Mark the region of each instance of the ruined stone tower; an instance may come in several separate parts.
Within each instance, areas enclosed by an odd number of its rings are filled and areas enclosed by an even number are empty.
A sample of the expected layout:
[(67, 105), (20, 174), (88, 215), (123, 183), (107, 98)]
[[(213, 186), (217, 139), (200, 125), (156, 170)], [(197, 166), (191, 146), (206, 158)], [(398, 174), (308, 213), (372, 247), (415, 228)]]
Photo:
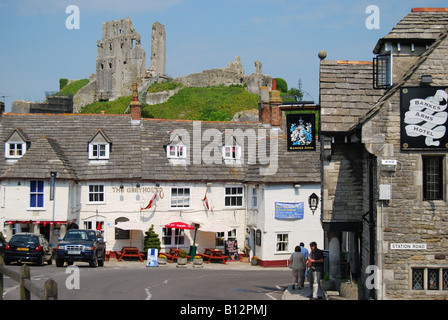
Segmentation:
[(113, 100), (119, 97), (132, 94), (132, 83), (141, 83), (146, 71), (145, 60), (145, 52), (141, 46), (141, 36), (135, 31), (129, 18), (117, 20), (103, 23), (103, 30), (102, 41), (97, 41), (97, 51), (96, 70), (97, 80), (98, 100)]
[(164, 25), (160, 24), (159, 22), (155, 22), (152, 26), (151, 56), (151, 64), (149, 70), (151, 77), (161, 76), (165, 76), (166, 56), (166, 36), (165, 29)]

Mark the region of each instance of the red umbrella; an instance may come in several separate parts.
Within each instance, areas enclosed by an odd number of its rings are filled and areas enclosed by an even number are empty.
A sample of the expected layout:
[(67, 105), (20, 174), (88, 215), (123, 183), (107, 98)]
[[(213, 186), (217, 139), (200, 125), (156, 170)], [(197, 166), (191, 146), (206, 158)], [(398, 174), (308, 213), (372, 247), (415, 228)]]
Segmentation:
[(194, 227), (186, 223), (182, 222), (171, 222), (173, 223), (166, 224), (165, 227), (167, 228), (184, 229), (193, 230), (194, 228)]

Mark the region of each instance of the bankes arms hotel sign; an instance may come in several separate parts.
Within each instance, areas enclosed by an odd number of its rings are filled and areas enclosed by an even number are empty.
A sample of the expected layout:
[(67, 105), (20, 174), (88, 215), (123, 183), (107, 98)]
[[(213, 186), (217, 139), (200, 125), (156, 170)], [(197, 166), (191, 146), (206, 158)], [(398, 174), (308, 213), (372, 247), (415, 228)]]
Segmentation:
[(431, 150), (435, 149), (448, 151), (448, 141), (447, 118), (448, 112), (447, 108), (448, 92), (448, 87), (402, 87), (400, 97), (401, 137), (401, 150)]

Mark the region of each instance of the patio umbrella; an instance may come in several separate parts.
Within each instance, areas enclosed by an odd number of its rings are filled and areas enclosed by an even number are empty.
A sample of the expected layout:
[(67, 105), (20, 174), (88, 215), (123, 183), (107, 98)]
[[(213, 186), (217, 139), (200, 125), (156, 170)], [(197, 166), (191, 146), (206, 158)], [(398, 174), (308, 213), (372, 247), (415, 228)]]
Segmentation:
[(207, 232), (215, 232), (213, 233), (220, 232), (228, 232), (234, 229), (235, 229), (224, 224), (217, 222), (213, 222), (215, 223), (201, 224), (201, 225), (198, 230), (200, 231)]
[(173, 223), (166, 224), (165, 227), (167, 228), (184, 229), (193, 230), (194, 228), (194, 227), (186, 223), (182, 222), (171, 222)]
[[(114, 227), (124, 230), (129, 230), (132, 234), (132, 230), (136, 230), (144, 232), (148, 230), (150, 228), (149, 227), (142, 223), (134, 221), (127, 221), (123, 222), (118, 222)], [(131, 233), (130, 240), (130, 247), (132, 243), (132, 235)]]
[[(166, 228), (183, 229), (191, 230), (195, 229), (194, 227), (186, 223), (182, 222), (173, 222), (165, 225)], [(178, 244), (177, 245), (178, 247)]]

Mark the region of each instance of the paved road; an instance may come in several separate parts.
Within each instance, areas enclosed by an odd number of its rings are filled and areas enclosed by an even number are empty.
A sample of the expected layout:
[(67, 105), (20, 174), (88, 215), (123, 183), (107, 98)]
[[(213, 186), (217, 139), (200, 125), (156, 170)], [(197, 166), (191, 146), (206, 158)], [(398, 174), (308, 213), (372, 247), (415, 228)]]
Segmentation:
[[(161, 268), (150, 268), (139, 262), (121, 262), (108, 262), (104, 267), (90, 268), (84, 263), (75, 264), (75, 269), (58, 268), (53, 265), (46, 265), (42, 267), (30, 265), (32, 279), (42, 284), (50, 277), (58, 283), (58, 296), (60, 300), (194, 300), (281, 300), (282, 295), (290, 280), (290, 271), (286, 268), (267, 268), (255, 267), (238, 263), (223, 265), (214, 264), (206, 265), (203, 269), (193, 268), (191, 265), (186, 269), (177, 268), (173, 265)], [(18, 300), (18, 284), (5, 276), (4, 300)], [(8, 267), (19, 270), (20, 266), (14, 265)], [(76, 272), (79, 272), (79, 278), (76, 278)]]

